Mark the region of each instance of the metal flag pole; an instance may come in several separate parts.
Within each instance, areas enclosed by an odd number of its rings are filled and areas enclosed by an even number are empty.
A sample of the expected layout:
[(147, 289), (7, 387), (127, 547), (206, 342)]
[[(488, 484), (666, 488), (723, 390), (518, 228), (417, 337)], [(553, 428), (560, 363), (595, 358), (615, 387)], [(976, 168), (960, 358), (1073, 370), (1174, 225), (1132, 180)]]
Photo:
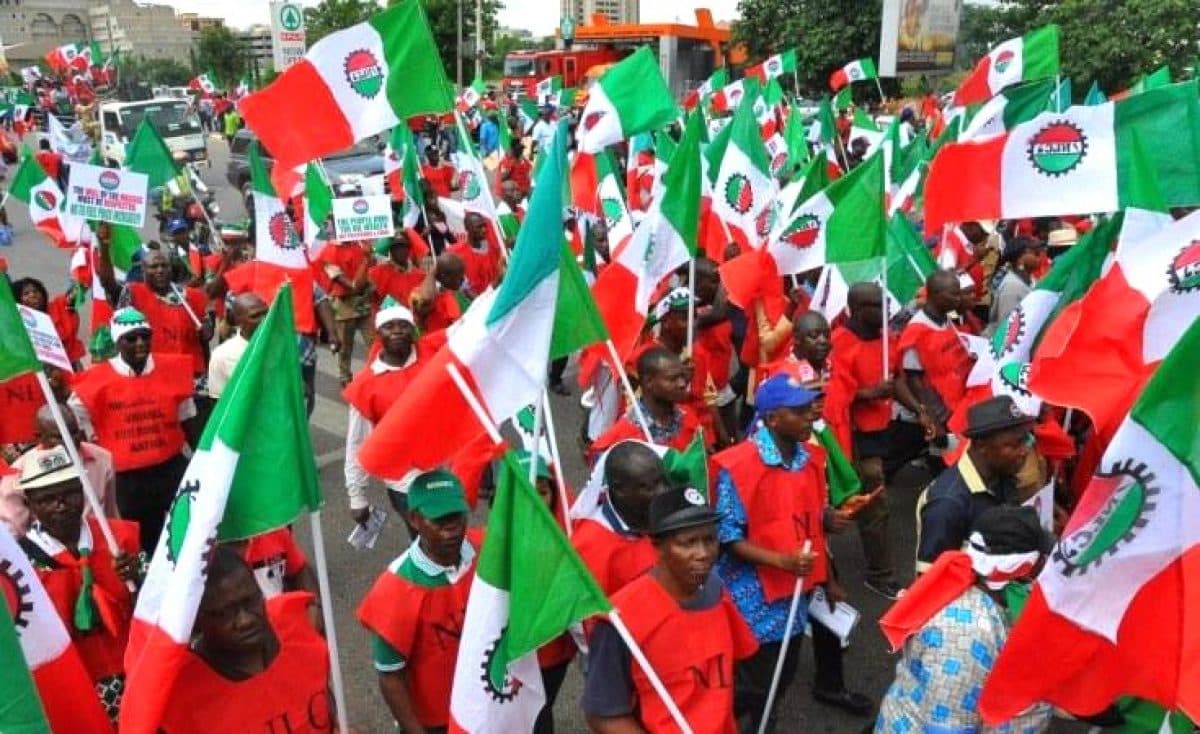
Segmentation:
[(636, 419), (641, 427), (647, 442), (654, 444), (649, 425), (626, 372), (611, 338), (607, 338), (605, 342), (609, 355), (618, 374)]
[(888, 260), (885, 254), (882, 259), (883, 263), (881, 276), (882, 284), (881, 288), (882, 292), (881, 304), (882, 312), (882, 355), (883, 381), (888, 380), (890, 375), (889, 364), (889, 317), (888, 308), (890, 300), (888, 286)]
[[(798, 613), (799, 600), (803, 593), (804, 579), (798, 576), (796, 580), (778, 656), (776, 662), (767, 699), (757, 732), (757, 734), (765, 734), (771, 713), (776, 697), (788, 648)], [(802, 549), (805, 554), (811, 552), (811, 540), (806, 539)]]
[(339, 658), (338, 648), (327, 562), (319, 511), (312, 511), (310, 518), (314, 552), (317, 567), (318, 587), (321, 598), (321, 608), (325, 629), (325, 634), (331, 667), (330, 671), (335, 705), (340, 732), (349, 732), (344, 683)]
[(688, 277), (689, 295), (687, 329), (685, 354), (691, 356), (693, 349), (693, 344), (695, 339), (696, 317), (696, 291), (695, 284), (696, 274), (695, 269), (696, 258), (692, 257), (689, 261), (688, 266)]
[(530, 486), (536, 488), (537, 484), (537, 461), (540, 456), (540, 449), (539, 445), (543, 428), (544, 418), (544, 405), (545, 389), (543, 385), (542, 398), (536, 401), (534, 407), (534, 421), (532, 429), (533, 440), (532, 449), (530, 452), (529, 482)]
[(568, 538), (572, 536), (572, 525), (569, 515), (570, 499), (562, 472), (562, 468), (551, 404), (547, 391), (543, 389), (542, 396), (545, 412), (547, 438), (554, 467), (553, 475), (559, 498), (559, 505), (564, 521), (565, 531)]

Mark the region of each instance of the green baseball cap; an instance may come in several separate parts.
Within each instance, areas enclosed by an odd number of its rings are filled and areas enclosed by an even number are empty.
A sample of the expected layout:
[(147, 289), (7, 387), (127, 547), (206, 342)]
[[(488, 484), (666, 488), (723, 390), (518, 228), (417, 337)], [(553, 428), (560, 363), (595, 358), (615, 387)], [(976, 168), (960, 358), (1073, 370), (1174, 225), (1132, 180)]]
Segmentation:
[(470, 509), (466, 501), (464, 489), (459, 479), (452, 473), (444, 469), (436, 469), (418, 475), (411, 484), (408, 491), (408, 509), (417, 512), (426, 518), (433, 520), (459, 513), (468, 513)]
[[(519, 450), (514, 453), (522, 470), (528, 477), (532, 455), (529, 451), (523, 450)], [(537, 462), (536, 477), (550, 480), (553, 478), (548, 465), (543, 457), (539, 454), (537, 457)]]

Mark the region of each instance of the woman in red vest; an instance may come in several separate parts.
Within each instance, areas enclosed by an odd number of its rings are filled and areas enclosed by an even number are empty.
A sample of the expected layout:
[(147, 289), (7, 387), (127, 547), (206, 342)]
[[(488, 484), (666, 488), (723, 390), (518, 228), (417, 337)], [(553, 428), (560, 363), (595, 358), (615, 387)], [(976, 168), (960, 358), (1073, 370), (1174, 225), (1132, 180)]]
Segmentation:
[[(718, 551), (716, 524), (718, 517), (696, 488), (671, 489), (656, 496), (650, 506), (650, 531), (657, 558), (654, 567), (612, 597), (612, 603), (683, 716), (697, 734), (736, 734), (734, 715), (734, 662), (751, 656), (757, 648), (756, 640), (713, 571)], [(628, 645), (609, 622), (599, 622), (592, 633), (582, 704), (589, 726), (596, 732), (636, 731), (671, 732), (679, 731), (660, 695), (653, 688), (645, 671), (635, 663)]]
[(293, 734), (324, 734), (336, 730), (336, 715), (328, 688), (329, 658), (325, 641), (310, 624), (308, 610), (314, 599), (310, 593), (290, 592), (265, 600), (252, 572), (236, 549), (221, 544), (214, 551), (193, 631), (193, 642), (173, 687), (160, 729), (166, 734), (289, 732)]
[(140, 581), (138, 524), (115, 519), (108, 519), (120, 549), (116, 555), (110, 552), (95, 517), (84, 518), (84, 489), (66, 449), (61, 446), (35, 450), (24, 460), (19, 485), (26, 497), (34, 523), (20, 541), (69, 633), (111, 721), (116, 722), (125, 682), (123, 659), (133, 612), (133, 596), (127, 584)]
[(76, 378), (69, 402), (86, 434), (96, 436), (96, 442), (113, 453), (118, 507), (122, 517), (139, 522), (142, 549), (151, 554), (156, 547), (166, 514), (188, 463), (181, 453), (186, 442), (195, 447), (198, 434), (190, 357), (176, 354), (152, 354), (152, 329), (144, 314), (132, 308), (123, 308), (115, 313), (109, 325), (119, 354), (114, 358), (94, 365)]

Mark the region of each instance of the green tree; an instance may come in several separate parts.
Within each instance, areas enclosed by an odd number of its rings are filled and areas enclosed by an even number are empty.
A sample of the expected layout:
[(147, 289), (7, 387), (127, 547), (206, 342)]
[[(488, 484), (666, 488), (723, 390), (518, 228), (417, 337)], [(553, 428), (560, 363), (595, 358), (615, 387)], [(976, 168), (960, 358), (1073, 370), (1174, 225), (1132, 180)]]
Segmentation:
[(175, 86), (184, 86), (195, 76), (190, 68), (176, 59), (148, 59), (143, 56), (129, 58), (122, 57), (119, 63), (120, 75), (123, 82), (138, 83), (144, 83), (148, 86), (160, 85)]
[[(423, 0), (427, 17), (448, 78), (453, 82), (456, 78), (458, 4), (462, 3), (463, 28), (462, 33), (464, 47), (463, 60), (463, 82), (468, 84), (473, 76), (475, 19), (474, 3), (469, 0)], [(489, 40), (494, 38), (497, 25), (496, 14), (503, 5), (499, 0), (482, 0), (483, 35), (485, 50), (485, 61), (494, 57)], [(411, 0), (388, 0), (389, 7), (398, 3)]]
[(309, 46), (331, 33), (365, 21), (373, 14), (380, 10), (379, 3), (372, 0), (323, 0), (318, 5), (304, 10), (306, 41)]
[(823, 0), (740, 0), (738, 7), (740, 18), (733, 25), (733, 40), (746, 46), (752, 62), (792, 48), (796, 48), (798, 74), (801, 91), (818, 94), (828, 92), (828, 77), (831, 72), (854, 58), (878, 58), (882, 0), (843, 0), (834, 4)]
[(196, 73), (214, 72), (220, 84), (227, 88), (235, 86), (248, 69), (247, 56), (239, 38), (228, 28), (222, 25), (203, 29), (200, 34), (196, 54)]
[(1015, 0), (992, 7), (965, 5), (960, 36), (960, 65), (968, 67), (984, 54), (991, 45), (1049, 23), (1058, 23), (1062, 32), (1061, 56), (1063, 75), (1071, 78), (1078, 89), (1087, 89), (1094, 80), (1106, 91), (1118, 91), (1129, 86), (1141, 76), (1165, 64), (1170, 66), (1175, 78), (1181, 78), (1195, 58), (1200, 39), (1195, 0)]

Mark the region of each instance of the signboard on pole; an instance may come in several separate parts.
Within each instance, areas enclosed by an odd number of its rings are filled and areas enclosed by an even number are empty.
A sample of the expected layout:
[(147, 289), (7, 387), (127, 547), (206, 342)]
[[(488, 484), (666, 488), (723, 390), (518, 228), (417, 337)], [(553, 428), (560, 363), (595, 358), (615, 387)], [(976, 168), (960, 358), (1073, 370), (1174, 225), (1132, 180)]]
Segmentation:
[(46, 313), (18, 304), (17, 308), (39, 361), (49, 364), (69, 372), (73, 372), (73, 368), (60, 338), (50, 316)]
[(952, 70), (962, 4), (961, 0), (883, 0), (880, 56), (878, 70), (880, 77), (890, 77), (909, 74), (944, 73)]
[(71, 163), (66, 200), (68, 214), (95, 221), (104, 221), (141, 228), (144, 224), (148, 195), (148, 177), (144, 174), (79, 163)]
[(298, 2), (271, 2), (271, 19), (273, 62), (276, 72), (282, 72), (305, 56), (306, 42), (303, 9)]
[(368, 195), (336, 198), (333, 202), (333, 210), (335, 241), (354, 240), (370, 240), (382, 237), (390, 237), (395, 233), (390, 200), (387, 195)]

